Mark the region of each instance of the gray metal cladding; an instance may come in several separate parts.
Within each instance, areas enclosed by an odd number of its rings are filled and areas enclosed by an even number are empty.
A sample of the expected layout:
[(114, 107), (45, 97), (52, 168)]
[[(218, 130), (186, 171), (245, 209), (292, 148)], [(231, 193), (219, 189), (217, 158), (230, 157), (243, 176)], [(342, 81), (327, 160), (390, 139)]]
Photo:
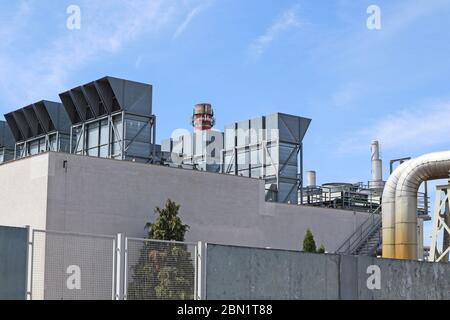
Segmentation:
[(6, 121), (0, 121), (0, 147), (13, 148), (15, 143), (14, 137)]
[(225, 126), (224, 159), (223, 171), (226, 173), (266, 179), (266, 189), (271, 189), (273, 184), (277, 184), (278, 198), (283, 202), (296, 203), (296, 190), (301, 183), (301, 169), (298, 165), (300, 159), (302, 163), (301, 157), (302, 141), (309, 127), (311, 119), (280, 113), (275, 113), (268, 115), (238, 122)]
[(16, 142), (24, 141), (57, 131), (63, 133), (70, 133), (70, 121), (61, 103), (54, 102), (43, 100), (4, 115)]
[(21, 134), (24, 139), (27, 139), (32, 137), (31, 130), (27, 123), (23, 110), (24, 109), (21, 109), (14, 112), (13, 113), (13, 117), (15, 121), (16, 122)]
[(32, 105), (24, 108), (23, 107), (23, 112), (27, 123), (30, 129), (31, 135), (36, 136), (43, 134), (43, 130), (41, 125), (40, 124), (36, 114)]
[(17, 124), (15, 121), (12, 113), (9, 113), (4, 115), (5, 119), (6, 120), (11, 132), (12, 133), (15, 140), (16, 141), (22, 141), (23, 139)]
[[(45, 120), (49, 118), (51, 120), (50, 125), (53, 125), (53, 130), (64, 133), (70, 133), (71, 122), (61, 103), (46, 101), (34, 105), (36, 108), (42, 110), (42, 114)], [(44, 116), (46, 111), (48, 115), (48, 118)]]
[(302, 141), (310, 125), (311, 119), (291, 115), (280, 113), (270, 116), (276, 116), (278, 121), (277, 121), (279, 132), (280, 140), (283, 141), (297, 143)]
[(77, 87), (60, 94), (61, 99), (72, 124), (77, 124), (103, 116), (122, 111), (133, 114), (145, 116), (152, 116), (152, 85), (111, 77), (108, 76), (86, 84)]

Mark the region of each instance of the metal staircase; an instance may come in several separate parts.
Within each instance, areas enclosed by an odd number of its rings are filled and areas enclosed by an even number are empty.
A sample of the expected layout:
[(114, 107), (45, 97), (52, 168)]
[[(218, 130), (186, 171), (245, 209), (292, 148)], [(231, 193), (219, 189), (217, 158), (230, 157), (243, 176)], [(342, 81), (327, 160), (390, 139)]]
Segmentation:
[(366, 241), (363, 241), (361, 245), (356, 249), (354, 254), (356, 255), (377, 256), (381, 248), (381, 224), (375, 228), (373, 233), (371, 233), (368, 237)]
[(380, 205), (376, 210), (372, 212), (365, 222), (362, 223), (348, 239), (344, 241), (342, 245), (334, 252), (340, 254), (353, 255), (359, 255), (376, 256), (379, 250), (381, 243), (381, 217), (380, 213), (381, 209)]

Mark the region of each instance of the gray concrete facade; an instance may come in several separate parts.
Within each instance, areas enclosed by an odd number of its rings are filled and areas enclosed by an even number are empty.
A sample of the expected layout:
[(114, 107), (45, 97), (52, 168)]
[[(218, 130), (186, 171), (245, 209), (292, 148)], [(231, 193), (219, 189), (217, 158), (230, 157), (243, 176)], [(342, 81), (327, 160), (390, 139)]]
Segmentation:
[(28, 231), (26, 228), (19, 228), (0, 226), (0, 300), (25, 300), (26, 296), (27, 267)]
[(154, 220), (154, 206), (164, 206), (166, 199), (170, 198), (181, 205), (180, 216), (190, 227), (186, 241), (202, 241), (223, 244), (296, 250), (300, 249), (306, 228), (311, 228), (318, 245), (323, 244), (328, 251), (333, 251), (367, 218), (367, 214), (341, 210), (264, 202), (264, 180), (213, 173), (179, 169), (122, 161), (51, 152), (0, 165), (0, 201), (6, 209), (0, 215), (0, 224), (16, 226), (30, 225), (34, 228), (63, 231), (111, 235), (122, 233), (131, 237), (143, 237), (147, 234), (144, 228), (146, 222)]
[(211, 300), (232, 299), (299, 299), (388, 300), (392, 299), (403, 300), (425, 299), (430, 300), (450, 299), (450, 265), (443, 263), (433, 263), (414, 261), (380, 259), (362, 256), (346, 256), (326, 254), (318, 254), (281, 250), (273, 250), (208, 244), (206, 256), (206, 297)]

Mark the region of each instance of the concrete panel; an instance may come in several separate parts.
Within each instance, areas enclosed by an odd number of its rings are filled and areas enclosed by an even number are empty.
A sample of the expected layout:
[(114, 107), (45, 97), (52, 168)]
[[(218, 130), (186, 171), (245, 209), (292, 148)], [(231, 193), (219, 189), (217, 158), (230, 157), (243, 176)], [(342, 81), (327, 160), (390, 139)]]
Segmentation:
[(354, 256), (344, 256), (340, 256), (339, 277), (339, 298), (343, 300), (353, 300), (358, 299), (358, 292), (357, 269), (357, 258)]
[(343, 256), (323, 254), (313, 254), (301, 252), (215, 245), (208, 244), (207, 250), (206, 275), (206, 295), (208, 299), (325, 299), (364, 300), (450, 300), (450, 265), (443, 263), (433, 263), (414, 261), (380, 259), (361, 256)]
[(27, 251), (28, 245), (28, 232), (26, 228), (17, 228), (0, 226), (0, 300), (24, 300), (26, 296)]
[[(392, 299), (411, 300), (419, 299), (432, 300), (450, 299), (450, 265), (443, 263), (434, 263), (413, 261), (382, 259), (358, 256), (358, 287), (359, 299), (392, 300)], [(369, 275), (366, 269), (370, 266), (376, 266), (380, 268), (381, 284), (380, 289), (370, 290), (367, 287), (367, 279)]]
[(208, 244), (207, 251), (206, 291), (207, 299), (339, 299), (339, 255), (324, 255), (287, 251), (225, 246)]
[(34, 228), (42, 229), (46, 227), (47, 193), (48, 171), (48, 154), (43, 154), (7, 163), (0, 165), (0, 201), (2, 208), (0, 212), (0, 225), (23, 227), (28, 225)]

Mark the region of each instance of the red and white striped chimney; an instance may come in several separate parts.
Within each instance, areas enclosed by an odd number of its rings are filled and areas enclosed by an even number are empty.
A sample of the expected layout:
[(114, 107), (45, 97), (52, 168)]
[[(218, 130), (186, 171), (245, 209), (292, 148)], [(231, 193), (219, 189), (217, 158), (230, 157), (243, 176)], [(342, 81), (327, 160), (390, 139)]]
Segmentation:
[(200, 131), (209, 130), (214, 126), (215, 122), (214, 113), (211, 104), (207, 103), (201, 103), (195, 105), (193, 112), (192, 120), (192, 124), (195, 129), (195, 131)]

